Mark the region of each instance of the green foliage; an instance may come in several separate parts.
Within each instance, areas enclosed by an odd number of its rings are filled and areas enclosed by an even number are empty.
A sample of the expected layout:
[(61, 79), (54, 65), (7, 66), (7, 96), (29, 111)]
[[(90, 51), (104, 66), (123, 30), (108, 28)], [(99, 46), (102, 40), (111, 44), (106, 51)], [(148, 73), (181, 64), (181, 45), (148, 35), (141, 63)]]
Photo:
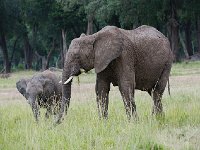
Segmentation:
[(0, 26), (0, 30), (1, 34), (2, 32), (6, 33), (10, 33), (14, 31), (14, 28), (17, 22), (18, 17), (19, 19), (20, 13), (20, 7), (19, 9), (20, 4), (20, 0), (16, 0), (12, 1), (8, 0), (1, 0), (0, 3), (0, 19), (1, 17)]
[(20, 71), (24, 69), (24, 65), (19, 63), (17, 67), (17, 70)]

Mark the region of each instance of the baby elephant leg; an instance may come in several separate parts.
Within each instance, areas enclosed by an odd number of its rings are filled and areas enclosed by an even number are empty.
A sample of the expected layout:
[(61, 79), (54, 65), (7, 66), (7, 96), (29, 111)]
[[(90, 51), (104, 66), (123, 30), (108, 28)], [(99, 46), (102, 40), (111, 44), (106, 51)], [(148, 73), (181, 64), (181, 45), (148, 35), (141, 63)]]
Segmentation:
[(49, 107), (48, 105), (47, 110), (45, 114), (46, 119), (49, 119), (50, 115), (52, 115), (52, 109), (50, 105)]

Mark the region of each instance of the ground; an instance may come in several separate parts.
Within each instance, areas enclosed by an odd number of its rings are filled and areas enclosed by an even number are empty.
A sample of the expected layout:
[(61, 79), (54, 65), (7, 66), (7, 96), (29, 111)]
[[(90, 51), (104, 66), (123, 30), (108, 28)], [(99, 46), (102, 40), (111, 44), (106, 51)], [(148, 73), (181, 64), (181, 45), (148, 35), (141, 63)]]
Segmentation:
[(19, 93), (15, 87), (16, 81), (22, 77), (29, 77), (36, 73), (32, 71), (26, 72), (19, 72), (13, 73), (8, 79), (0, 79), (0, 149), (86, 149), (170, 149), (200, 149), (200, 91), (200, 62), (185, 62), (178, 64), (174, 64), (171, 72), (170, 81), (171, 95), (169, 97), (167, 87), (163, 97), (163, 103), (165, 114), (165, 118), (156, 120), (151, 114), (152, 102), (151, 98), (146, 92), (136, 91), (136, 103), (139, 116), (139, 121), (128, 121), (126, 117), (121, 97), (117, 87), (112, 87), (110, 92), (109, 115), (109, 120), (99, 120), (96, 107), (94, 86), (95, 87), (95, 73), (84, 74), (79, 77), (80, 85), (75, 77), (72, 88), (72, 98), (70, 108), (64, 122), (58, 126), (54, 126), (53, 119), (45, 120), (43, 110), (41, 114), (41, 118), (39, 124), (35, 123), (30, 107), (23, 96)]

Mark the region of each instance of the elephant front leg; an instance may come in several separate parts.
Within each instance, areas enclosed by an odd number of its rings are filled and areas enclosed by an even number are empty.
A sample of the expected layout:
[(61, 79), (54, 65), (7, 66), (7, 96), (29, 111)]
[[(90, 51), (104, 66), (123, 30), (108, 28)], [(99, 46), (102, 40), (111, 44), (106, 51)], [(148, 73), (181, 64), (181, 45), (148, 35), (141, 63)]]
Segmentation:
[(33, 112), (34, 117), (35, 117), (37, 123), (39, 120), (40, 112), (39, 111), (39, 107), (38, 103), (34, 101), (34, 102), (31, 103), (31, 107)]
[(48, 119), (49, 119), (50, 115), (52, 115), (52, 108), (53, 107), (49, 106), (48, 105), (47, 110), (45, 114), (45, 118)]
[(123, 83), (123, 80), (119, 87), (119, 89), (121, 93), (123, 100), (125, 109), (126, 111), (127, 117), (130, 121), (131, 117), (132, 117), (137, 120), (138, 120), (138, 116), (136, 110), (136, 105), (134, 99), (134, 84), (127, 83), (127, 85), (125, 80)]
[(105, 79), (100, 76), (97, 76), (96, 86), (97, 106), (98, 110), (99, 118), (102, 118), (107, 119), (108, 115), (108, 109), (109, 97), (108, 99), (110, 88), (110, 83), (109, 81)]

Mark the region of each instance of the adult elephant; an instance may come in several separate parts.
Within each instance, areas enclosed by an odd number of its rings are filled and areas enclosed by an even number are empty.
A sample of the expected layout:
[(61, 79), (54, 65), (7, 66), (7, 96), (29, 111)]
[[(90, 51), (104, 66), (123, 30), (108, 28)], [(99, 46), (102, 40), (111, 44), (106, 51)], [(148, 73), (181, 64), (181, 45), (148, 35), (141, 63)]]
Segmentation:
[(88, 71), (94, 68), (97, 75), (96, 82), (96, 90), (98, 110), (100, 117), (107, 118), (108, 110), (110, 84), (111, 82), (114, 86), (118, 86), (122, 96), (127, 115), (129, 119), (133, 116), (137, 116), (134, 98), (135, 89), (146, 91), (153, 97), (154, 104), (153, 109), (153, 114), (162, 114), (163, 110), (161, 100), (164, 91), (168, 80), (173, 60), (172, 54), (169, 41), (164, 35), (154, 28), (149, 26), (144, 25), (132, 30), (125, 30), (112, 26), (107, 26), (95, 34), (86, 36), (82, 34), (80, 38), (73, 39), (67, 52), (62, 77), (62, 82), (63, 84), (62, 89), (63, 97), (62, 95), (61, 113), (59, 114), (57, 122), (60, 123), (63, 117), (64, 112), (69, 106), (71, 95), (71, 84), (73, 76), (77, 76), (81, 73), (80, 69)]
[(39, 110), (40, 107), (46, 108), (47, 110), (46, 114), (46, 118), (49, 118), (49, 115), (53, 114), (58, 113), (59, 108), (60, 106), (62, 94), (62, 86), (60, 82), (61, 78), (60, 78), (54, 73), (48, 70), (44, 71), (35, 75), (30, 79), (23, 79), (19, 80), (16, 84), (16, 86), (19, 92), (26, 98), (32, 109), (36, 121), (38, 121), (40, 113)]

